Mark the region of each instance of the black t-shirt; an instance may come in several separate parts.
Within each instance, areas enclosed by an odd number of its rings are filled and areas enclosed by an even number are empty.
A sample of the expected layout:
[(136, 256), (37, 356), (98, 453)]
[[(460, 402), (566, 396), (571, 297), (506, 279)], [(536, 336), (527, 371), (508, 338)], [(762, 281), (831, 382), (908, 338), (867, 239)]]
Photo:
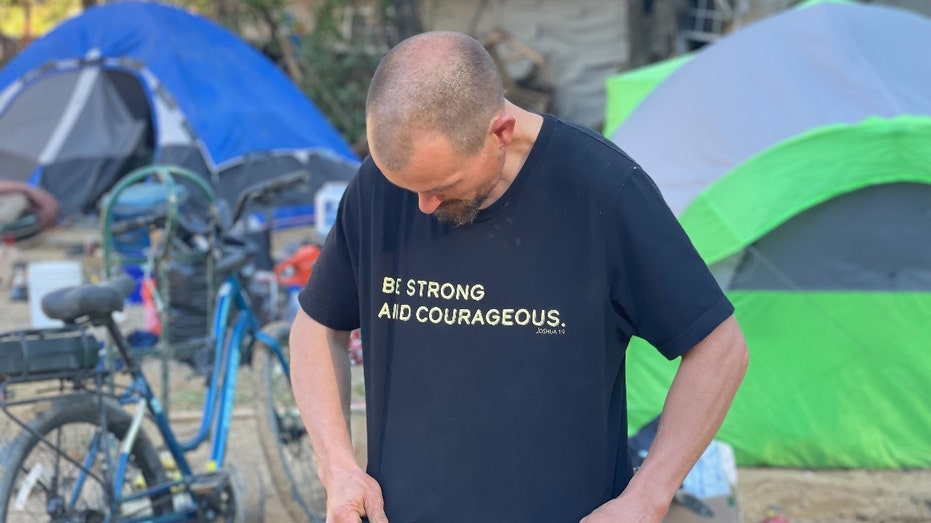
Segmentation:
[(625, 350), (631, 335), (642, 336), (672, 360), (699, 342), (734, 311), (647, 175), (613, 144), (594, 133), (546, 115), (540, 134), (517, 177), (502, 198), (480, 212), (475, 222), (459, 228), (442, 224), (418, 210), (417, 195), (390, 184), (368, 158), (341, 201), (339, 215), (300, 299), (303, 309), (318, 322), (338, 330), (362, 329), (367, 402), (369, 473), (382, 484), (389, 519), (405, 522), (576, 521), (622, 491), (631, 477), (626, 442)]

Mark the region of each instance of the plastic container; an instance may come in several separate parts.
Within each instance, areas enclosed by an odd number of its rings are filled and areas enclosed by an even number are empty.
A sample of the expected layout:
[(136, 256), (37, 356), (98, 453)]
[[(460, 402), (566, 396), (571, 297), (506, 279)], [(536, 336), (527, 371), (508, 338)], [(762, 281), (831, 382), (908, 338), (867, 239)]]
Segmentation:
[(293, 323), (301, 307), (298, 297), (302, 287), (287, 287), (286, 300), (282, 316), (282, 320), (288, 323)]
[[(160, 183), (142, 182), (128, 186), (118, 194), (117, 199), (111, 208), (112, 223), (116, 225), (122, 221), (148, 215), (167, 215), (170, 194), (167, 185)], [(136, 286), (126, 301), (132, 304), (142, 304), (141, 284), (144, 274), (143, 263), (147, 257), (147, 251), (150, 246), (149, 231), (145, 226), (113, 235), (112, 242), (113, 248), (123, 261), (121, 267), (124, 273), (136, 280)], [(188, 196), (187, 188), (182, 185), (175, 185), (174, 194), (177, 199), (177, 210), (181, 214)]]
[(296, 287), (300, 288), (308, 283), (312, 271), (313, 265), (319, 256), (321, 250), (319, 246), (312, 244), (299, 247), (292, 255), (276, 264), (274, 267), (274, 272), (277, 278), (278, 285), (285, 287)]
[[(160, 183), (138, 183), (127, 187), (121, 192), (111, 209), (112, 223), (116, 224), (125, 220), (151, 214), (167, 214), (169, 193), (168, 186)], [(113, 248), (119, 253), (133, 257), (144, 258), (149, 244), (149, 231), (144, 228), (138, 228), (113, 236)], [(187, 191), (184, 186), (176, 185), (174, 193), (178, 199), (177, 206), (180, 213), (187, 198)]]
[(145, 273), (143, 265), (128, 263), (122, 264), (121, 268), (124, 274), (132, 278), (137, 283), (131, 293), (127, 296), (126, 301), (128, 303), (137, 305), (143, 303), (142, 288), (142, 283)]
[(79, 285), (83, 283), (83, 271), (80, 261), (42, 261), (29, 263), (27, 272), (28, 297), (31, 326), (36, 329), (41, 328), (60, 327), (64, 325), (62, 321), (49, 318), (43, 312), (41, 306), (41, 299), (50, 292), (61, 288)]
[(338, 205), (348, 185), (348, 182), (325, 182), (321, 188), (315, 193), (314, 206), (315, 229), (321, 238), (325, 238), (337, 217)]

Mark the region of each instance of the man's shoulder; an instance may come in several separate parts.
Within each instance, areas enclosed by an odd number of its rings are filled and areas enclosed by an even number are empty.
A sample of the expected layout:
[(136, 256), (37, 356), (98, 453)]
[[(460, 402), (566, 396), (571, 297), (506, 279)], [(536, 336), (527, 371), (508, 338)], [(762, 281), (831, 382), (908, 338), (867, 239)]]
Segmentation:
[(366, 222), (369, 217), (379, 216), (371, 223), (395, 223), (399, 218), (399, 213), (410, 208), (417, 209), (416, 202), (411, 203), (410, 199), (414, 194), (393, 184), (388, 180), (368, 155), (362, 161), (356, 175), (350, 183), (347, 193), (347, 205), (349, 212)]
[(573, 141), (573, 146), (578, 147), (589, 153), (605, 155), (611, 157), (619, 157), (633, 166), (637, 163), (616, 144), (601, 134), (580, 124), (551, 115), (546, 115), (555, 129), (554, 133), (559, 141)]
[(370, 155), (365, 156), (360, 165), (358, 171), (358, 178), (362, 179), (367, 183), (384, 179), (383, 175), (375, 163)]
[(374, 162), (371, 156), (366, 156), (361, 163), (354, 181), (357, 186), (356, 189), (360, 191), (362, 195), (376, 195), (380, 197), (385, 196), (385, 191), (401, 193), (401, 189), (389, 182)]
[(615, 190), (624, 185), (630, 177), (643, 172), (639, 164), (617, 145), (591, 129), (569, 121), (551, 116), (549, 124), (552, 128), (552, 142), (546, 163), (570, 183), (586, 185), (595, 192), (606, 191), (613, 194)]

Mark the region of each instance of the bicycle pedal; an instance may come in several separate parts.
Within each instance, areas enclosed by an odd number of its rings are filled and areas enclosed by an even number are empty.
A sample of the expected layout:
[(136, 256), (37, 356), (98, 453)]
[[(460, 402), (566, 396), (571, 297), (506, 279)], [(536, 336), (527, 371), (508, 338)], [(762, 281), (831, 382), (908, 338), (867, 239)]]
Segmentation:
[(209, 493), (223, 491), (230, 483), (230, 479), (228, 474), (222, 471), (219, 471), (196, 475), (189, 485), (190, 491), (195, 494), (201, 496)]

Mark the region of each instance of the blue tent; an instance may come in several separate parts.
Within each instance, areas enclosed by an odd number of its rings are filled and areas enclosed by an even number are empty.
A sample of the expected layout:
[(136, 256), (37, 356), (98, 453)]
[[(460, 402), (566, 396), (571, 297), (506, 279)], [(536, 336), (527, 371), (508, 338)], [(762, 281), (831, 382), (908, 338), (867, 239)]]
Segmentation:
[(60, 199), (62, 215), (94, 210), (100, 197), (122, 176), (140, 166), (155, 162), (183, 166), (205, 176), (219, 196), (232, 202), (243, 188), (265, 178), (300, 168), (308, 169), (313, 177), (303, 201), (325, 180), (350, 178), (359, 160), (322, 114), (275, 65), (235, 35), (206, 18), (175, 7), (151, 3), (124, 2), (95, 7), (62, 24), (24, 50), (0, 71), (0, 177), (38, 185)]

